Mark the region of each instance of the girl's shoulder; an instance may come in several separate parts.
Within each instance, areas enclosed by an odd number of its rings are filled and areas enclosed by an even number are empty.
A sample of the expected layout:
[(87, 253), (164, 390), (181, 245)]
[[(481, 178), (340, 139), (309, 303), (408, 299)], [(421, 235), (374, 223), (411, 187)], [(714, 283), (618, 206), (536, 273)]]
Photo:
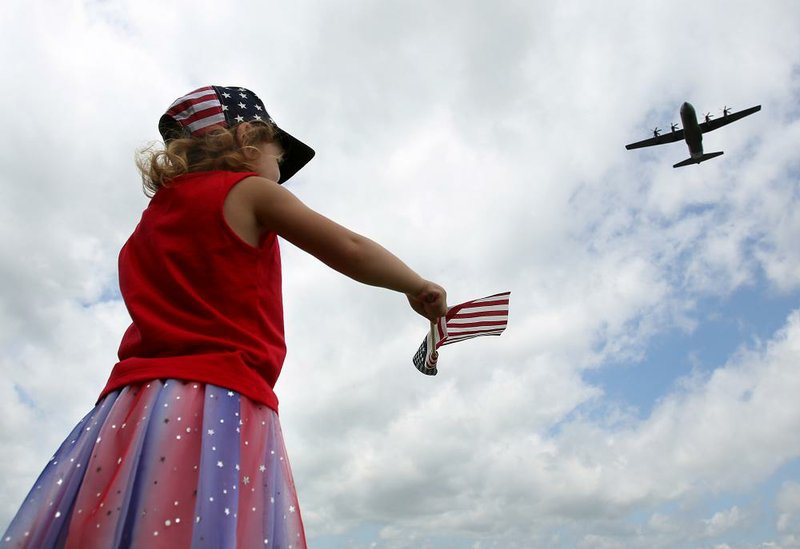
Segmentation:
[(228, 189), (237, 183), (243, 180), (254, 176), (258, 177), (256, 173), (252, 172), (239, 172), (219, 170), (207, 171), (190, 172), (179, 175), (172, 179), (155, 193), (154, 197), (166, 190), (166, 194), (176, 191), (191, 193), (194, 189), (195, 193), (198, 186), (210, 188), (224, 188)]

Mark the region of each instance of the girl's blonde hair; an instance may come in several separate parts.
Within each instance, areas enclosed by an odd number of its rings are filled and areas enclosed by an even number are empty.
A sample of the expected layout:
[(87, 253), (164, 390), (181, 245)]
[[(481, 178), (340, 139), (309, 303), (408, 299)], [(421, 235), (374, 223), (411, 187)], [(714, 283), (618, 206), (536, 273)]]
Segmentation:
[(177, 177), (186, 173), (217, 170), (236, 171), (250, 171), (254, 168), (252, 163), (260, 153), (257, 145), (276, 141), (277, 131), (273, 125), (262, 123), (249, 123), (246, 130), (241, 136), (241, 140), (237, 138), (236, 128), (216, 128), (199, 137), (169, 139), (163, 149), (156, 149), (154, 144), (137, 151), (136, 164), (141, 174), (144, 193), (150, 197)]

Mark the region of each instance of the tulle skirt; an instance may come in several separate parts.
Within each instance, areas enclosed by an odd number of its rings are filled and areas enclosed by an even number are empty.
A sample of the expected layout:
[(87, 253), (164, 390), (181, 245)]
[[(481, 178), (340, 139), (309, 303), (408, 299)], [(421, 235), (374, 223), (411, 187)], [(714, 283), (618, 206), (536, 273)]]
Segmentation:
[(297, 498), (277, 415), (273, 410), (226, 389), (207, 384), (175, 380), (164, 380), (129, 386), (106, 396), (75, 428), (43, 470), (0, 542), (0, 549), (13, 547), (95, 549), (125, 547), (148, 548), (304, 548), (306, 544)]

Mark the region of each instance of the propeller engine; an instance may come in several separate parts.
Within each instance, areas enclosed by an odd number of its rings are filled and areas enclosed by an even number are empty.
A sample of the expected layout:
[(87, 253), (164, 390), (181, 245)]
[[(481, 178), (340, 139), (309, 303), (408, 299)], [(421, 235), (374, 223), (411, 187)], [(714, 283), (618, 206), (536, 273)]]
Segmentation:
[(657, 127), (652, 130), (654, 138), (659, 136), (661, 131), (660, 128)]

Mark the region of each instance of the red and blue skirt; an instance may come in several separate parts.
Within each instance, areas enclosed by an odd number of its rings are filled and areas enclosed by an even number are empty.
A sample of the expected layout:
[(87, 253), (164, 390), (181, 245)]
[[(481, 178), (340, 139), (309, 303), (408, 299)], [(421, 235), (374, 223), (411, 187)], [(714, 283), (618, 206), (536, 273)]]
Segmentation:
[(227, 389), (208, 384), (176, 380), (160, 380), (127, 387), (107, 395), (75, 428), (43, 470), (0, 542), (0, 548), (164, 548), (305, 548), (306, 542), (296, 494), (277, 414), (271, 409)]

